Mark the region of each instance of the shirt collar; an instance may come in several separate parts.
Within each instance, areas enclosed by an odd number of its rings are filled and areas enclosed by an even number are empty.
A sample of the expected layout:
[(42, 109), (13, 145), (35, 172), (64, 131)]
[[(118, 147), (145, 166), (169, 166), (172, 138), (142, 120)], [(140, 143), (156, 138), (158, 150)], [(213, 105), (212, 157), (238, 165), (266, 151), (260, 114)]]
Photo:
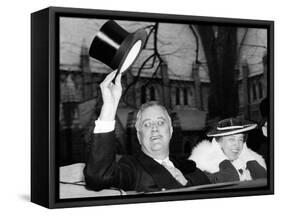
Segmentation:
[(166, 159), (161, 160), (153, 158), (154, 160), (160, 164), (162, 164), (164, 162), (169, 166), (174, 167), (173, 163), (169, 160), (169, 157), (164, 158)]

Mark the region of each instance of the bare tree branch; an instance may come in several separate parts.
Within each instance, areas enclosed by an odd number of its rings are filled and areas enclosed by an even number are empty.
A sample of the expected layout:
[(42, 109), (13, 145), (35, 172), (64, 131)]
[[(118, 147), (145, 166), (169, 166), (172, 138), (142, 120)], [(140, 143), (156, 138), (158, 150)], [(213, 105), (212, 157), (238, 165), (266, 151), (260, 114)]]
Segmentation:
[(248, 32), (248, 28), (246, 28), (244, 33), (243, 36), (243, 37), (240, 43), (237, 54), (237, 61), (238, 59), (241, 54), (242, 46), (243, 46)]
[(193, 26), (191, 25), (189, 25), (189, 27), (191, 30), (195, 38), (196, 46), (195, 52), (196, 54), (195, 61), (198, 65), (200, 63), (198, 59), (199, 53), (199, 41), (198, 36)]

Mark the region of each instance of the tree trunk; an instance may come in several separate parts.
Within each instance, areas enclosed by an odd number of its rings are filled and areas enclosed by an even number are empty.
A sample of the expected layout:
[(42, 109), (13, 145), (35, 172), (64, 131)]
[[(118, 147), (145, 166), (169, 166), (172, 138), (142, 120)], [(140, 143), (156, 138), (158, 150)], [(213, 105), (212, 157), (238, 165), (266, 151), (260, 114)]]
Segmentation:
[(213, 26), (196, 26), (201, 39), (207, 62), (210, 80), (210, 91), (208, 103), (208, 120), (215, 119), (220, 119), (238, 115), (238, 85), (237, 76), (235, 68), (237, 57), (237, 27), (226, 27), (218, 26), (215, 30)]

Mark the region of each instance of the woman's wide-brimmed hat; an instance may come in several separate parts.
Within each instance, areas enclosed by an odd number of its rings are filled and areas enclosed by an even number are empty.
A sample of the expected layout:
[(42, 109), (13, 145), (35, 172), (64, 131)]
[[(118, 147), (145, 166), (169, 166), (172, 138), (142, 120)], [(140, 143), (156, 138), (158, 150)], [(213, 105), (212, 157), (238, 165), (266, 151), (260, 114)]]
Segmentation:
[(129, 33), (114, 21), (113, 20), (109, 20), (102, 26), (93, 40), (89, 50), (89, 55), (105, 64), (114, 70), (118, 69), (116, 75), (120, 72), (125, 72), (134, 62), (137, 58), (144, 45), (147, 35), (145, 30), (141, 29), (133, 33)]
[(249, 131), (256, 128), (257, 126), (257, 124), (241, 119), (235, 118), (228, 118), (218, 122), (214, 129), (213, 129), (208, 133), (207, 134), (208, 137), (213, 137), (226, 136), (235, 134), (242, 133)]

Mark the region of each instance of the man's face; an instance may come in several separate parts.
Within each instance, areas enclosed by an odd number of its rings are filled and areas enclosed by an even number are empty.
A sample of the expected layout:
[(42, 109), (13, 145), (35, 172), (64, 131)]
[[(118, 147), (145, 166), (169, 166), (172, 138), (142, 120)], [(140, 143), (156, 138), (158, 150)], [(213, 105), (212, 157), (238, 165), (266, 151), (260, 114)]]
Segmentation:
[(234, 134), (236, 135), (231, 135), (222, 137), (219, 141), (219, 143), (225, 155), (232, 161), (237, 159), (241, 153), (244, 143), (244, 135), (242, 134)]
[(137, 133), (138, 138), (141, 145), (141, 148), (143, 152), (151, 157), (158, 159), (162, 159), (166, 158), (169, 154), (169, 142), (171, 138), (172, 134), (172, 128), (168, 115), (163, 109), (158, 106), (153, 106), (145, 109), (142, 113), (139, 126), (139, 129)]

